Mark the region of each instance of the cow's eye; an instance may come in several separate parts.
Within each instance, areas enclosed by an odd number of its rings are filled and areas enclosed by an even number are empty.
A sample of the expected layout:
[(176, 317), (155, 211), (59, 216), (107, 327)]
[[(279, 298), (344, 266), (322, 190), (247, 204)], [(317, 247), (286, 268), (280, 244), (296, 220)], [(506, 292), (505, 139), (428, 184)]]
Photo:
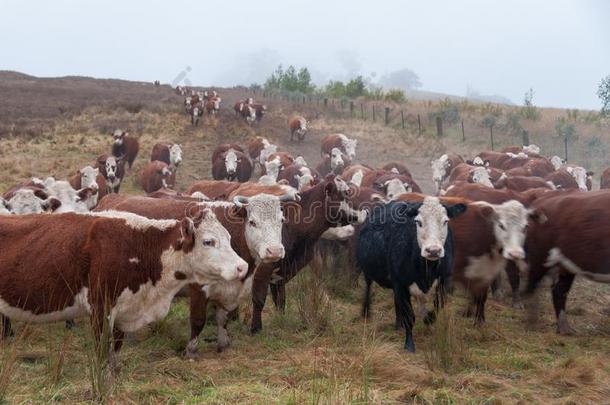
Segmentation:
[(204, 239), (203, 241), (203, 245), (206, 247), (215, 247), (216, 244), (214, 239)]
[(449, 221), (450, 220), (446, 219), (443, 221), (443, 226), (444, 226), (448, 225)]
[(254, 220), (250, 220), (249, 223), (250, 226), (255, 227), (257, 226), (256, 222)]
[(504, 231), (506, 230), (506, 227), (501, 223), (499, 223), (499, 228)]
[(421, 228), (423, 225), (421, 221), (419, 220), (415, 220), (416, 225)]

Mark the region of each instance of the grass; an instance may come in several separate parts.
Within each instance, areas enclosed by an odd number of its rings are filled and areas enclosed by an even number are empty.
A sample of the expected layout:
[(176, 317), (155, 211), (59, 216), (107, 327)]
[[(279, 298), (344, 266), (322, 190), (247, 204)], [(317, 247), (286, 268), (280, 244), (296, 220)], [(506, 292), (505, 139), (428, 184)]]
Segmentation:
[[(104, 365), (98, 367), (88, 319), (77, 320), (76, 328), (68, 332), (62, 323), (46, 325), (27, 325), (15, 322), (16, 338), (0, 343), (0, 398), (9, 404), (50, 403), (88, 404), (97, 399), (108, 403), (315, 404), (413, 403), (428, 404), (571, 403), (602, 403), (610, 398), (610, 361), (609, 286), (578, 281), (568, 299), (569, 316), (579, 335), (568, 337), (556, 335), (548, 291), (540, 297), (540, 316), (535, 328), (525, 328), (526, 311), (511, 308), (509, 300), (487, 302), (487, 326), (478, 329), (458, 315), (467, 301), (458, 290), (434, 326), (428, 328), (418, 319), (413, 332), (418, 352), (412, 355), (402, 352), (403, 333), (394, 330), (393, 300), (390, 292), (375, 287), (371, 318), (365, 323), (360, 316), (361, 285), (354, 282), (354, 274), (342, 268), (344, 249), (338, 249), (323, 266), (316, 262), (288, 284), (286, 313), (277, 313), (268, 297), (262, 333), (251, 337), (247, 317), (252, 311), (246, 306), (240, 310), (241, 320), (228, 324), (233, 346), (227, 351), (218, 355), (214, 343), (200, 343), (201, 360), (192, 363), (181, 356), (189, 339), (188, 302), (179, 298), (164, 321), (127, 336), (121, 355), (123, 366), (113, 387), (94, 389)], [(261, 126), (249, 128), (224, 110), (218, 120), (204, 120), (197, 129), (189, 127), (188, 118), (172, 105), (115, 108), (110, 105), (121, 100), (112, 98), (109, 105), (88, 105), (79, 113), (52, 119), (37, 136), (11, 136), (0, 140), (0, 190), (33, 176), (56, 175), (63, 178), (110, 148), (109, 129), (123, 126), (140, 139), (140, 154), (121, 191), (140, 194), (136, 177), (154, 143), (164, 139), (180, 142), (185, 152), (184, 165), (178, 171), (178, 185), (182, 190), (195, 179), (209, 178), (211, 149), (220, 142), (239, 141), (257, 133), (295, 153), (301, 153), (313, 166), (319, 161), (319, 137), (330, 132), (343, 132), (359, 138), (360, 161), (376, 165), (392, 160), (406, 160), (425, 189), (429, 180), (429, 157), (455, 146), (459, 151), (484, 149), (486, 138), (469, 139), (467, 145), (455, 140), (451, 131), (442, 141), (426, 134), (421, 137), (367, 121), (343, 119), (318, 111), (311, 105), (297, 106), (272, 101)], [(302, 144), (289, 144), (285, 116), (299, 110), (312, 119), (311, 132)], [(222, 92), (225, 110), (242, 93), (226, 90)], [(202, 333), (204, 338), (215, 337), (212, 318)], [(436, 106), (410, 102), (413, 111)], [(182, 102), (178, 96), (166, 96), (173, 104)], [(549, 126), (554, 120), (542, 117)]]

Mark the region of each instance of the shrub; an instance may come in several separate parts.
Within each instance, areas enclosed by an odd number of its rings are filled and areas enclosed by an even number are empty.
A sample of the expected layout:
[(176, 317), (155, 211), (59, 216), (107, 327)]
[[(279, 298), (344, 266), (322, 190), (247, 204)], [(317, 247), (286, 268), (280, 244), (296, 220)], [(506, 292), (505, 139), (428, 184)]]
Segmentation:
[(384, 99), (388, 101), (393, 101), (398, 103), (402, 103), (406, 102), (406, 98), (405, 93), (403, 90), (399, 89), (391, 89), (386, 92)]

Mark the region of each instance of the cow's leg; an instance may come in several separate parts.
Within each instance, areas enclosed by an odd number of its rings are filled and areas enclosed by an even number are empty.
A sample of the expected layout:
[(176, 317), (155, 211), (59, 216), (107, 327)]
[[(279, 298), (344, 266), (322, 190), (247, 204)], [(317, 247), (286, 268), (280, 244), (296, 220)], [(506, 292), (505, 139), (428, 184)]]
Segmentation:
[(401, 319), (400, 320), (405, 329), (405, 350), (409, 352), (415, 352), (415, 347), (412, 334), (412, 331), (415, 320), (413, 309), (411, 303), (410, 295), (407, 289), (402, 286), (394, 285), (395, 304), (395, 308), (397, 319)]
[(559, 334), (566, 335), (574, 334), (574, 329), (569, 325), (565, 311), (567, 296), (575, 277), (574, 274), (563, 271), (560, 272), (556, 283), (553, 285), (552, 292), (553, 303), (557, 318), (557, 331)]
[(14, 333), (12, 329), (10, 319), (4, 315), (0, 314), (0, 318), (1, 324), (0, 322), (1, 332), (0, 337), (2, 338), (6, 338), (10, 337), (14, 335)]
[(284, 312), (285, 308), (285, 284), (284, 280), (278, 280), (277, 282), (270, 285), (271, 289), (272, 298), (276, 308), (279, 311)]
[(252, 293), (253, 311), (251, 327), (251, 333), (254, 334), (262, 330), (262, 311), (263, 311), (270, 283), (274, 268), (271, 266), (261, 265), (255, 272), (253, 282)]
[(494, 299), (500, 301), (503, 299), (502, 286), (502, 277), (499, 273), (499, 275), (495, 277), (491, 284), (492, 295)]
[(365, 290), (363, 299), (362, 312), (362, 317), (366, 319), (369, 315), (370, 311), (371, 299), (370, 292), (371, 294), (371, 288), (372, 280), (369, 279), (365, 277)]
[(505, 269), (511, 289), (512, 299), (512, 307), (519, 309), (523, 309), (524, 307), (521, 301), (520, 292), (520, 272), (518, 267), (516, 263), (509, 261)]
[(112, 345), (109, 352), (108, 361), (109, 368), (112, 373), (115, 374), (120, 371), (121, 366), (120, 364), (119, 353), (124, 341), (125, 333), (117, 328), (113, 328), (113, 338)]
[(222, 308), (217, 306), (216, 309), (217, 336), (217, 352), (223, 352), (230, 344), (230, 340), (227, 329), (228, 315), (228, 311)]
[(196, 359), (198, 356), (198, 338), (204, 328), (206, 321), (208, 300), (206, 294), (201, 290), (201, 286), (194, 284), (189, 285), (190, 293), (190, 315), (191, 339), (187, 345), (185, 352), (185, 357), (189, 359)]
[(485, 323), (485, 306), (488, 293), (486, 289), (485, 291), (479, 294), (474, 297), (475, 311), (475, 326), (483, 326)]
[(65, 328), (69, 330), (73, 329), (75, 326), (75, 322), (72, 318), (72, 320), (69, 320), (65, 321)]

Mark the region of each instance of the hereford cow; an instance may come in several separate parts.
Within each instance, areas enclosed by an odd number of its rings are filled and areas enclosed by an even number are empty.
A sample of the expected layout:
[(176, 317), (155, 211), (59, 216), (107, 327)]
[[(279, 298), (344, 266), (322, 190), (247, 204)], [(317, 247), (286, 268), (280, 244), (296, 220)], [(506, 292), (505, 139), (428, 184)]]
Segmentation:
[(350, 162), (349, 157), (345, 154), (338, 148), (333, 148), (331, 151), (329, 156), (325, 156), (321, 162), (317, 165), (316, 170), (323, 176), (330, 174), (341, 174), (345, 167), (349, 166)]
[(89, 211), (94, 204), (90, 201), (94, 199), (97, 200), (98, 187), (86, 187), (75, 190), (68, 181), (57, 180), (52, 177), (48, 177), (44, 182), (44, 191), (47, 193), (49, 197), (53, 197), (61, 201), (61, 205), (55, 210), (56, 213), (77, 212), (83, 213)]
[(97, 158), (96, 165), (105, 180), (106, 193), (117, 193), (119, 192), (122, 180), (125, 174), (125, 160), (122, 158), (118, 158), (104, 154)]
[(208, 115), (209, 116), (214, 116), (219, 113), (220, 108), (221, 98), (219, 97), (213, 97), (204, 103), (204, 107), (205, 111)]
[[(107, 211), (91, 215), (67, 214), (43, 216), (29, 216), (8, 218), (0, 223), (0, 240), (4, 246), (10, 241), (10, 248), (5, 248), (0, 259), (0, 312), (6, 318), (29, 322), (49, 322), (72, 319), (81, 316), (91, 316), (95, 338), (100, 339), (105, 319), (109, 320), (109, 327), (114, 336), (110, 360), (115, 365), (114, 353), (120, 350), (125, 332), (133, 332), (152, 322), (158, 321), (165, 317), (175, 294), (190, 283), (211, 286), (222, 280), (231, 281), (244, 278), (248, 270), (247, 263), (231, 249), (229, 234), (209, 209), (198, 211), (197, 217), (180, 220), (153, 220), (129, 213)], [(10, 333), (10, 322), (3, 318), (5, 336)], [(49, 250), (47, 246), (62, 246), (61, 251)]]
[(282, 219), (281, 202), (288, 200), (292, 197), (284, 195), (280, 197), (262, 194), (251, 197), (236, 196), (234, 203), (224, 202), (192, 203), (181, 201), (158, 201), (142, 197), (113, 196), (102, 202), (102, 209), (110, 209), (131, 212), (157, 219), (181, 219), (187, 214), (206, 208), (212, 209), (221, 223), (230, 232), (232, 248), (249, 264), (248, 273), (244, 279), (217, 283), (215, 287), (193, 286), (190, 291), (191, 301), (191, 340), (187, 347), (186, 354), (190, 359), (197, 356), (197, 339), (206, 321), (206, 311), (208, 300), (217, 305), (216, 316), (218, 330), (217, 349), (222, 352), (230, 343), (226, 328), (227, 314), (236, 309), (238, 304), (250, 296), (254, 268), (259, 263), (271, 263), (281, 259), (284, 255), (284, 249), (281, 242)]
[(259, 159), (261, 156), (261, 152), (272, 144), (264, 137), (257, 136), (248, 140), (247, 145), (248, 154), (252, 160), (254, 164), (261, 163)]
[(297, 115), (289, 118), (288, 123), (289, 128), (291, 134), (290, 141), (294, 141), (295, 134), (299, 142), (303, 140), (307, 131), (307, 123), (306, 119), (301, 116)]
[(527, 237), (528, 253), (529, 275), (527, 293), (532, 294), (545, 276), (551, 279), (553, 303), (557, 320), (557, 331), (561, 334), (569, 334), (573, 333), (566, 316), (566, 302), (569, 291), (576, 276), (582, 276), (593, 281), (610, 283), (610, 240), (607, 236), (610, 228), (610, 217), (607, 213), (610, 202), (610, 192), (604, 190), (586, 193), (564, 193), (535, 201), (534, 206), (543, 213), (547, 221), (530, 228)]
[(157, 161), (153, 161), (146, 164), (141, 171), (139, 179), (142, 189), (147, 193), (151, 193), (163, 188), (175, 188), (175, 174), (165, 162)]
[(432, 169), (433, 173), (433, 181), (435, 185), (436, 191), (436, 195), (440, 193), (442, 186), (445, 181), (450, 175), (454, 168), (460, 163), (464, 163), (464, 159), (460, 155), (449, 153), (451, 154), (444, 154), (438, 159), (431, 162)]
[(448, 224), (450, 219), (458, 216), (466, 210), (466, 205), (443, 206), (436, 197), (428, 197), (421, 203), (392, 202), (373, 211), (358, 237), (357, 254), (358, 267), (364, 274), (366, 285), (362, 314), (366, 317), (370, 312), (370, 289), (373, 281), (385, 288), (393, 289), (397, 324), (405, 328), (405, 350), (415, 352), (412, 332), (415, 317), (411, 304), (411, 296), (425, 295), (430, 290), (436, 289), (437, 299), (449, 282), (453, 253), (451, 233)]
[(215, 180), (222, 180), (226, 179), (230, 181), (246, 182), (250, 180), (252, 172), (252, 164), (249, 158), (242, 152), (231, 148), (227, 151), (219, 155), (212, 163), (212, 175)]
[(16, 215), (31, 214), (36, 214), (46, 212), (55, 212), (61, 205), (61, 201), (54, 197), (49, 197), (47, 193), (41, 188), (28, 188), (26, 187), (18, 189), (11, 193), (10, 197), (6, 197), (2, 199), (4, 202), (4, 208)]
[(280, 158), (278, 157), (264, 163), (264, 174), (259, 178), (258, 183), (261, 184), (271, 185), (277, 182), (281, 166)]
[(112, 147), (112, 155), (117, 158), (121, 158), (125, 160), (131, 169), (134, 161), (139, 151), (139, 144), (138, 139), (129, 136), (129, 133), (119, 129), (117, 129), (112, 134), (114, 141)]
[[(272, 160), (279, 159), (280, 163), (280, 172), (293, 164), (295, 159), (291, 153), (287, 152), (275, 152), (267, 155), (265, 162), (271, 161)], [(265, 174), (265, 168), (263, 164), (262, 169), (262, 173)]]
[(318, 239), (329, 227), (346, 225), (364, 221), (365, 212), (354, 210), (351, 204), (351, 198), (353, 192), (344, 181), (330, 174), (320, 183), (300, 193), (301, 197), (299, 202), (289, 202), (285, 204), (285, 222), (282, 241), (286, 251), (285, 257), (278, 264), (265, 264), (259, 267), (254, 275), (253, 286), (253, 312), (251, 332), (256, 333), (262, 329), (262, 312), (265, 304), (267, 293), (271, 286), (271, 294), (276, 307), (283, 310), (285, 306), (285, 284), (313, 259), (314, 247)]
[(592, 187), (592, 177), (594, 173), (590, 171), (588, 171), (584, 168), (580, 166), (567, 164), (563, 166), (560, 170), (564, 170), (574, 178), (577, 183), (580, 190), (583, 191), (590, 191)]
[(169, 166), (171, 170), (175, 171), (182, 162), (182, 152), (181, 145), (173, 143), (166, 143), (158, 143), (154, 145), (151, 154), (151, 161), (160, 161), (165, 163)]
[(194, 126), (198, 126), (200, 118), (203, 115), (204, 109), (201, 103), (200, 103), (194, 106), (193, 107), (189, 113), (191, 116), (191, 124)]
[[(85, 166), (84, 168), (80, 169), (68, 180), (72, 188), (78, 190), (84, 188), (90, 188), (96, 191), (95, 195), (88, 199), (88, 209), (90, 210), (94, 208), (99, 200), (106, 194), (105, 180), (98, 168), (94, 168), (90, 166)], [(100, 182), (102, 186), (100, 191)]]
[(600, 183), (600, 189), (610, 189), (610, 168), (609, 168), (605, 170), (604, 171), (601, 176)]
[(555, 169), (552, 163), (546, 159), (542, 158), (535, 159), (530, 159), (525, 162), (522, 166), (511, 169), (506, 171), (506, 174), (514, 176), (531, 176), (540, 177), (544, 178), (555, 171)]
[(227, 201), (231, 192), (240, 187), (240, 183), (226, 181), (224, 180), (219, 181), (213, 180), (201, 180), (194, 183), (187, 189), (186, 194), (193, 195), (196, 193), (200, 193), (206, 196), (212, 201), (219, 200)]
[(211, 161), (213, 162), (215, 161), (231, 149), (244, 153), (246, 152), (244, 150), (239, 144), (235, 143), (228, 143), (224, 144), (221, 144), (217, 146), (214, 150), (212, 154)]
[(351, 160), (355, 159), (356, 154), (357, 140), (349, 138), (343, 134), (332, 134), (324, 137), (321, 142), (321, 153), (322, 157), (331, 156), (333, 148), (338, 148), (342, 152)]
[(342, 174), (342, 178), (349, 182), (358, 186), (362, 186), (363, 178), (374, 170), (372, 168), (364, 165), (360, 165), (356, 164), (357, 165), (351, 165), (344, 170)]
[(377, 177), (373, 183), (369, 186), (377, 191), (384, 194), (389, 200), (394, 200), (400, 195), (405, 193), (412, 192), (421, 193), (422, 191), (418, 184), (414, 182), (412, 178), (408, 176), (392, 173), (388, 173), (388, 174)]
[(464, 182), (481, 184), (487, 187), (494, 188), (493, 184), (490, 178), (489, 172), (487, 168), (482, 166), (472, 166), (466, 163), (460, 163), (452, 170), (450, 175), (446, 182), (446, 187), (447, 187), (458, 182)]
[(525, 191), (536, 188), (541, 188), (556, 189), (555, 185), (551, 182), (539, 177), (515, 176), (508, 176), (504, 175), (497, 181), (494, 182), (494, 187), (498, 189), (502, 189), (504, 188), (520, 192)]
[(319, 173), (314, 169), (309, 168), (305, 166), (294, 164), (282, 170), (277, 179), (279, 181), (284, 180), (292, 187), (299, 191), (303, 191), (317, 183), (320, 177)]
[(562, 168), (549, 174), (545, 178), (546, 181), (553, 185), (554, 188), (558, 190), (579, 190), (579, 185), (576, 180), (565, 168)]
[(407, 176), (412, 178), (412, 175), (408, 168), (404, 164), (395, 162), (390, 162), (383, 166), (382, 169), (394, 173)]

